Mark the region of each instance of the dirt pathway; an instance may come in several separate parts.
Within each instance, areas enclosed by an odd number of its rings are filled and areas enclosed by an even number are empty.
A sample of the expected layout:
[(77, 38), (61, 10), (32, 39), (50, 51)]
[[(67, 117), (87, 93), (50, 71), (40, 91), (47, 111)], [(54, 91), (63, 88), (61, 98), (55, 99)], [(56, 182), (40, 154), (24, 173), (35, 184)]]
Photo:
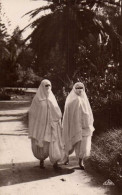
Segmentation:
[[(31, 149), (30, 141), (27, 136), (27, 128), (21, 119), (20, 115), (14, 113), (12, 116), (8, 115), (5, 116), (5, 112), (3, 117), (1, 113), (0, 122), (0, 195), (60, 195), (118, 195), (115, 189), (115, 186), (103, 186), (103, 180), (97, 177), (93, 177), (89, 175), (86, 171), (82, 171), (78, 168), (76, 160), (74, 154), (70, 158), (70, 164), (66, 166), (62, 166), (62, 169), (58, 171), (54, 171), (50, 162), (48, 158), (45, 162), (46, 169), (41, 170), (39, 167), (39, 162), (33, 155)], [(25, 110), (23, 110), (23, 114), (25, 114)]]

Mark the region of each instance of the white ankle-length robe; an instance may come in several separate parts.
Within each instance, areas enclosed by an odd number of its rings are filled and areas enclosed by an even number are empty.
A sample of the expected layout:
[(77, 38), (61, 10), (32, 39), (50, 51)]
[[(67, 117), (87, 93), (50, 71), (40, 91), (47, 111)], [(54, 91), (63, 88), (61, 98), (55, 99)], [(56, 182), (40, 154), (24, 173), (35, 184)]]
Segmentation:
[(47, 93), (46, 89), (46, 85), (51, 85), (50, 81), (47, 80), (43, 80), (40, 85), (36, 94), (32, 101), (29, 112), (29, 138), (31, 138), (32, 146), (32, 150), (35, 157), (41, 160), (45, 159), (49, 156), (52, 162), (55, 163), (55, 161), (60, 161), (59, 156), (54, 159), (53, 158), (54, 154), (52, 155), (50, 151), (50, 148), (52, 140), (57, 143), (57, 148), (54, 148), (57, 150), (58, 147), (58, 153), (60, 149), (62, 150), (61, 130), (61, 119), (62, 115), (59, 107), (57, 103), (56, 99), (51, 90), (51, 88)]
[[(85, 90), (83, 83), (79, 82), (74, 85), (72, 90), (67, 97), (66, 100), (63, 118), (62, 124), (63, 130), (63, 137), (66, 154), (67, 156), (72, 153), (75, 148), (76, 156), (79, 158), (83, 158), (90, 155), (91, 145), (91, 139), (94, 129), (93, 125), (93, 121), (94, 121), (92, 112), (88, 99), (86, 95)], [(82, 91), (81, 95), (77, 95), (76, 92), (75, 88), (76, 86), (83, 87), (83, 91)]]

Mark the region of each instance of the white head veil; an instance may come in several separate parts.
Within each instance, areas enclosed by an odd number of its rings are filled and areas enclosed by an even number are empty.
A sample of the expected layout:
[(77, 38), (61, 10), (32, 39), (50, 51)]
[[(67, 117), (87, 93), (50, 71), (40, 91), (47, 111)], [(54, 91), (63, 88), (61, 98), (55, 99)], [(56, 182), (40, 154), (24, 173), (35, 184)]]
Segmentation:
[[(39, 101), (49, 100), (53, 105), (54, 107), (58, 107), (58, 105), (55, 97), (51, 89), (52, 89), (52, 86), (50, 81), (46, 79), (42, 80), (42, 81), (37, 91), (35, 98), (38, 98)], [(46, 85), (50, 85), (50, 87), (48, 91), (46, 89)]]
[[(40, 102), (41, 101), (46, 100), (51, 92), (53, 92), (51, 90), (52, 86), (50, 81), (46, 79), (42, 80), (42, 81), (37, 91), (36, 96)], [(48, 93), (47, 92), (46, 87), (44, 86), (49, 85), (50, 85), (50, 87)]]
[[(84, 112), (86, 109), (89, 114), (92, 122), (92, 123), (94, 122), (92, 110), (88, 99), (85, 91), (85, 87), (83, 83), (79, 82), (78, 82), (74, 84), (73, 88), (69, 94), (66, 99), (65, 106), (65, 110), (67, 106), (76, 99), (78, 98), (81, 104), (81, 99), (84, 104), (83, 105), (84, 110), (85, 108)], [(76, 92), (76, 87), (82, 87), (83, 89), (81, 95), (77, 95)]]

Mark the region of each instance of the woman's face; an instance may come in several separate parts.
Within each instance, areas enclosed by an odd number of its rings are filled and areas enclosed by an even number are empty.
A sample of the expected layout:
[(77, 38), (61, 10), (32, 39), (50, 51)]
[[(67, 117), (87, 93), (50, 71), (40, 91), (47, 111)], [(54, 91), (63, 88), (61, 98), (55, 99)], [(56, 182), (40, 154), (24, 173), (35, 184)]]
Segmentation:
[(51, 90), (51, 82), (48, 80), (43, 80), (41, 84), (43, 88), (43, 90), (46, 96), (48, 96)]
[(46, 83), (44, 86), (45, 89), (43, 90), (46, 92), (47, 96), (51, 90), (51, 84), (50, 83)]
[(80, 96), (82, 94), (83, 90), (83, 86), (79, 85), (76, 85), (75, 87), (75, 91), (78, 96)]

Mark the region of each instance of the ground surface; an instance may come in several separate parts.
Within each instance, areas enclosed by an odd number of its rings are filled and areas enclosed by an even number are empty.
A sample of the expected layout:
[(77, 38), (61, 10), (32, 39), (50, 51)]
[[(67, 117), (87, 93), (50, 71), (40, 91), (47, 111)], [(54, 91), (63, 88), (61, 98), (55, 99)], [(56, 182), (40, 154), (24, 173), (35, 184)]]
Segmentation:
[(74, 153), (70, 158), (70, 163), (66, 166), (62, 166), (62, 169), (58, 171), (54, 171), (50, 162), (48, 158), (45, 162), (46, 169), (41, 170), (39, 167), (39, 162), (33, 155), (31, 149), (30, 141), (27, 136), (28, 132), (27, 125), (27, 121), (26, 114), (28, 110), (30, 103), (28, 102), (19, 102), (13, 101), (13, 103), (7, 102), (0, 102), (1, 111), (0, 112), (0, 195), (62, 195), (119, 195), (116, 189), (116, 186), (104, 186), (103, 184), (104, 180), (98, 175), (91, 176), (85, 171), (80, 170), (77, 163)]

